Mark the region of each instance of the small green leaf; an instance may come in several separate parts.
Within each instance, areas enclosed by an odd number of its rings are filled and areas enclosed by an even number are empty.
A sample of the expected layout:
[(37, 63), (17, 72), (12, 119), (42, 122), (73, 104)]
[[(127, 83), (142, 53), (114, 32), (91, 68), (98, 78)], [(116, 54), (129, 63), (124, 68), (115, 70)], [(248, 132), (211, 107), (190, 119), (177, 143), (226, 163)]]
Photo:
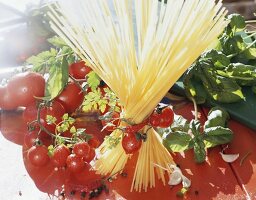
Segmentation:
[(77, 132), (76, 127), (74, 126), (72, 126), (69, 131), (70, 131), (71, 134), (73, 134)]
[(56, 117), (50, 116), (52, 115), (46, 115), (46, 120), (47, 124), (55, 124), (56, 120), (57, 120)]
[(49, 43), (56, 47), (61, 48), (65, 46), (67, 46), (67, 45), (61, 37), (55, 36), (54, 37), (47, 39)]
[(206, 157), (205, 143), (203, 141), (202, 136), (198, 137), (196, 137), (193, 139), (194, 147), (194, 156), (195, 160), (197, 163), (201, 163), (205, 161)]
[(219, 126), (215, 127), (206, 128), (204, 131), (204, 139), (206, 147), (206, 148), (215, 147), (213, 146), (229, 143), (233, 138), (233, 134), (231, 130), (230, 129)]
[(174, 116), (174, 120), (172, 126), (171, 124), (171, 128), (172, 132), (180, 131), (184, 132), (188, 132), (189, 128), (189, 124), (188, 120), (183, 117), (184, 116), (178, 115), (175, 114)]
[(92, 71), (88, 74), (87, 75), (87, 82), (89, 86), (89, 88), (90, 86), (92, 90), (96, 90), (96, 89), (100, 84), (101, 79), (100, 78), (94, 71)]
[(68, 120), (69, 116), (68, 113), (65, 113), (62, 117), (63, 120)]
[(244, 17), (242, 15), (234, 13), (235, 14), (232, 14), (227, 17), (230, 21), (229, 25), (231, 28), (233, 32), (234, 33), (244, 30), (246, 25)]
[(163, 138), (163, 144), (169, 151), (176, 152), (181, 152), (189, 149), (189, 144), (191, 140), (192, 139), (190, 135), (184, 132), (181, 132), (177, 131), (177, 132), (166, 134), (164, 134), (162, 138)]
[(69, 125), (71, 125), (75, 123), (75, 119), (71, 117), (69, 117), (67, 121), (68, 121)]
[(204, 125), (204, 129), (212, 127), (220, 126), (225, 127), (227, 126), (227, 122), (229, 119), (229, 114), (223, 109), (219, 107), (213, 107), (209, 112), (207, 118), (207, 120)]

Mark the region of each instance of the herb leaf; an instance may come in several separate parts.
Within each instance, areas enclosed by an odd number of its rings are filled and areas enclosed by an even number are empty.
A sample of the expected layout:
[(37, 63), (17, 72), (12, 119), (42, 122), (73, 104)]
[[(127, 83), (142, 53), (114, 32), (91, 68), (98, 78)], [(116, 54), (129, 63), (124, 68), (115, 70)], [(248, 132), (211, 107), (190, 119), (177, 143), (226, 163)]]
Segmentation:
[(89, 88), (90, 86), (92, 90), (95, 90), (100, 84), (101, 79), (100, 78), (94, 71), (92, 71), (88, 74), (87, 75), (87, 82), (89, 86)]
[(204, 139), (206, 148), (208, 148), (216, 146), (221, 144), (225, 144), (230, 142), (233, 138), (233, 134), (231, 130), (230, 129), (219, 126), (215, 127), (206, 128), (204, 131)]
[(63, 58), (61, 63), (58, 63), (50, 68), (49, 75), (49, 79), (48, 79), (46, 84), (45, 99), (49, 100), (49, 101), (54, 99), (55, 97), (59, 95), (68, 82), (69, 75), (68, 72), (68, 64), (65, 56)]
[(185, 132), (177, 131), (178, 132), (171, 133), (164, 135), (163, 136), (163, 145), (170, 151), (175, 152), (179, 152), (184, 151), (189, 149), (189, 144), (192, 138), (190, 135)]
[(219, 107), (213, 107), (209, 112), (207, 118), (207, 120), (204, 125), (204, 129), (212, 127), (220, 126), (225, 127), (227, 126), (227, 122), (229, 119), (229, 114), (223, 109)]

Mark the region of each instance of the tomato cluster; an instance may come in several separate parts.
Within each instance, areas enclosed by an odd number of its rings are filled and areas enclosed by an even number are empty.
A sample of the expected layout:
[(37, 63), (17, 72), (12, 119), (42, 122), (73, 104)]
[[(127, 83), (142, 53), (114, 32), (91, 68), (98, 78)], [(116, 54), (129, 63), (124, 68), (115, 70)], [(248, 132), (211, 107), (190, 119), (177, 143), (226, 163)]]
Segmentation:
[(150, 117), (141, 123), (139, 124), (126, 126), (124, 130), (125, 134), (122, 140), (122, 146), (126, 153), (127, 154), (132, 154), (136, 152), (140, 149), (142, 144), (142, 140), (146, 140), (146, 133), (142, 134), (138, 132), (146, 125), (157, 128), (157, 127), (162, 128), (166, 128), (170, 126), (173, 122), (174, 118), (174, 113), (172, 109), (168, 106), (163, 106), (165, 107), (157, 107), (150, 116)]
[(38, 135), (35, 134), (35, 131), (31, 131), (26, 134), (24, 141), (25, 146), (29, 148), (28, 150), (27, 157), (30, 163), (35, 166), (41, 167), (51, 162), (55, 167), (60, 168), (66, 168), (75, 173), (79, 173), (86, 167), (87, 163), (89, 163), (94, 159), (95, 155), (95, 148), (96, 148), (95, 144), (96, 138), (92, 138), (93, 142), (91, 143), (83, 141), (76, 143), (69, 147), (64, 144), (57, 145), (51, 153), (48, 150), (47, 146), (40, 144), (39, 140)]

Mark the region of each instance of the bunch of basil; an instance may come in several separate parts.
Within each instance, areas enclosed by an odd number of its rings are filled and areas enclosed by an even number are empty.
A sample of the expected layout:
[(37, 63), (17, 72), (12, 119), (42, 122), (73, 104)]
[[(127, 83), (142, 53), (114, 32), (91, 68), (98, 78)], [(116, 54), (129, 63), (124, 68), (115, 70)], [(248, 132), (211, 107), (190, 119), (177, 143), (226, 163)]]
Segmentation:
[(209, 149), (218, 145), (229, 143), (233, 138), (233, 132), (227, 127), (227, 123), (229, 119), (229, 115), (223, 108), (215, 107), (210, 110), (207, 117), (207, 120), (202, 128), (200, 121), (192, 119), (189, 123), (186, 119), (179, 115), (175, 115), (175, 120), (171, 127), (164, 129), (159, 129), (158, 131), (162, 136), (164, 146), (171, 152), (182, 152), (193, 148), (194, 154), (194, 158), (197, 163), (201, 163), (205, 161), (208, 147)]
[(230, 22), (220, 37), (215, 48), (204, 52), (200, 57), (188, 70), (184, 75), (183, 80), (186, 95), (190, 98), (194, 98), (198, 104), (203, 103), (208, 99), (223, 103), (232, 103), (245, 99), (241, 87), (242, 86), (252, 87), (253, 92), (256, 93), (256, 38), (255, 40), (256, 31), (250, 33), (245, 29), (246, 23), (243, 17), (238, 14), (231, 14), (227, 18)]

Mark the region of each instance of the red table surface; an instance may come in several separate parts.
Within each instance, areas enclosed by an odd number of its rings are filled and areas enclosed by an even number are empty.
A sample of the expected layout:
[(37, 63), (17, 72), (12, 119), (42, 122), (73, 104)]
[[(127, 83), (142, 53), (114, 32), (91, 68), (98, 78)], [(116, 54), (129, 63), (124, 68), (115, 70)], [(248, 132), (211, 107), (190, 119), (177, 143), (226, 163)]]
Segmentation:
[[(184, 158), (180, 154), (172, 155), (175, 161), (180, 167), (183, 172), (192, 182), (191, 188), (183, 199), (195, 199), (199, 200), (216, 199), (230, 199), (234, 200), (251, 199), (256, 199), (256, 147), (255, 143), (256, 139), (256, 133), (248, 128), (235, 121), (231, 120), (229, 124), (235, 135), (234, 139), (230, 144), (226, 152), (231, 153), (240, 153), (239, 159), (230, 164), (223, 161), (220, 155), (221, 147), (216, 147), (208, 151), (207, 161), (202, 164), (196, 164), (193, 160), (193, 151), (186, 152)], [(52, 195), (57, 190), (61, 190), (62, 183), (79, 184), (84, 183), (91, 184), (98, 180), (100, 176), (95, 176), (93, 172), (76, 175), (71, 174), (66, 171), (54, 171), (51, 163), (42, 168), (34, 167), (26, 160), (26, 150), (23, 146), (23, 138), (26, 131), (26, 126), (22, 119), (22, 112), (8, 112), (0, 111), (1, 116), (0, 119), (0, 147), (1, 163), (0, 174), (1, 178), (0, 185), (0, 200), (30, 200), (57, 199)], [(131, 200), (149, 200), (159, 199), (163, 200), (176, 199), (182, 199), (175, 194), (183, 187), (180, 185), (172, 187), (167, 185), (163, 186), (162, 182), (157, 182), (156, 187), (150, 189), (146, 192), (130, 192), (130, 188), (133, 176), (132, 172), (135, 166), (136, 155), (128, 162), (124, 170), (127, 174), (127, 177), (120, 176), (112, 182), (106, 182), (110, 190), (109, 194), (103, 192), (100, 196), (94, 199), (117, 199), (113, 193), (113, 190), (125, 198)], [(188, 119), (192, 119), (192, 113), (193, 105), (187, 104), (174, 112), (181, 114)], [(100, 125), (98, 122), (91, 122), (87, 124), (88, 130), (101, 136)], [(65, 199), (81, 199), (78, 193), (72, 196), (68, 191)], [(202, 114), (201, 120), (205, 122), (205, 117), (207, 113), (207, 109), (199, 109)], [(241, 159), (248, 153), (249, 154), (240, 166)], [(89, 199), (87, 194), (85, 199)]]

